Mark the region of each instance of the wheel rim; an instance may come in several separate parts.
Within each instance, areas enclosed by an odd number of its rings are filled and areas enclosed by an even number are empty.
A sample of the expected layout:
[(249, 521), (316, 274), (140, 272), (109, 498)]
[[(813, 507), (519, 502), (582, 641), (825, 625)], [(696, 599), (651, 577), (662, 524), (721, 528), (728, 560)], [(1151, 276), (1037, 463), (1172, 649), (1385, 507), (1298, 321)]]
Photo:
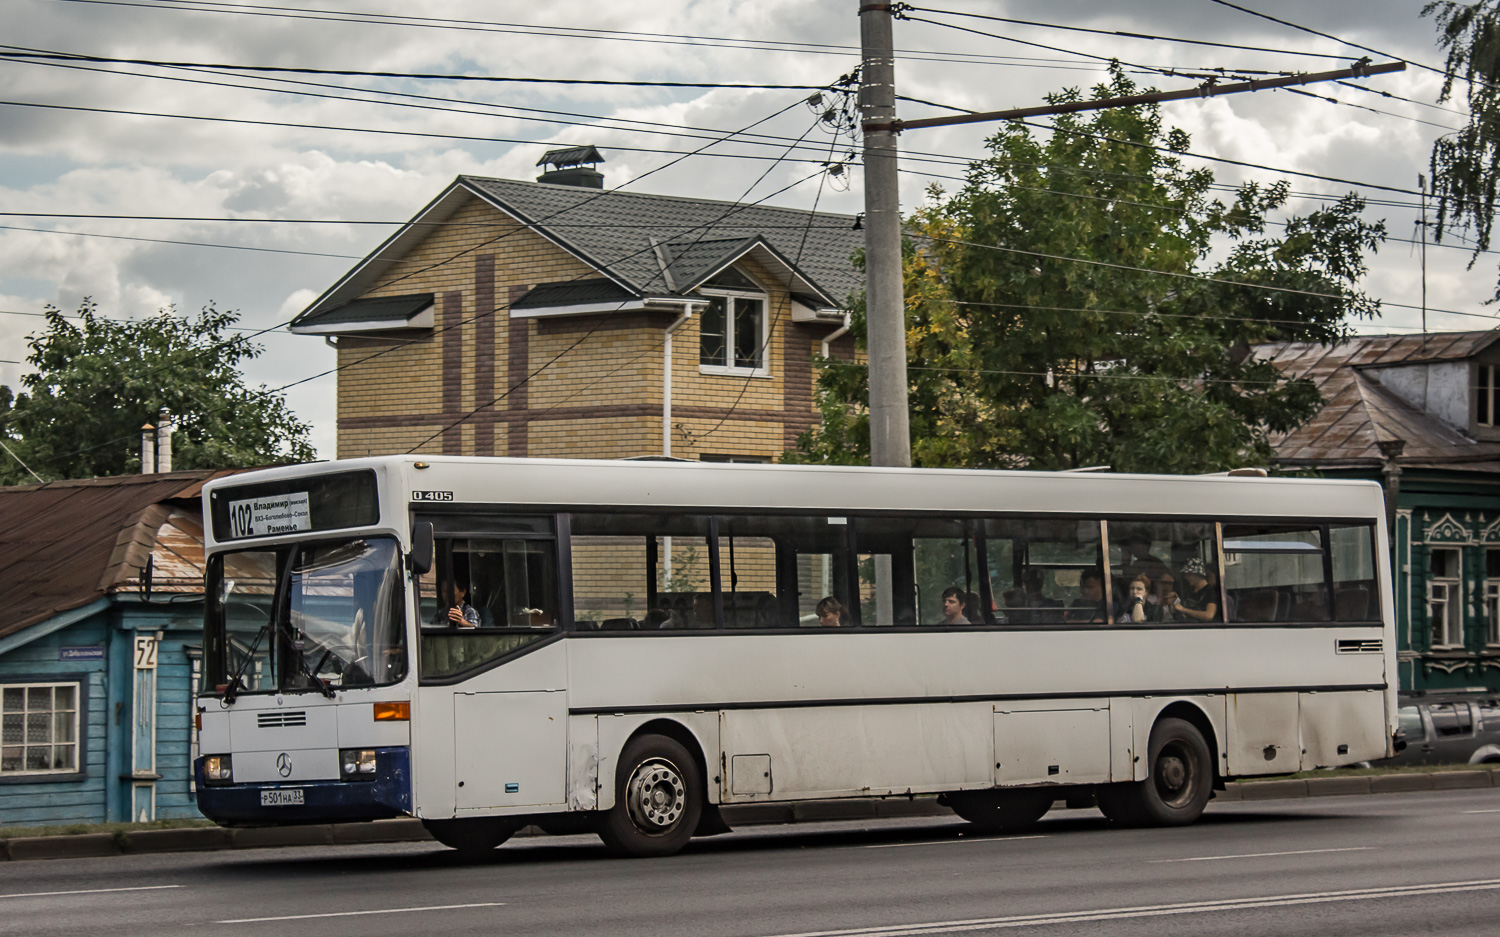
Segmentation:
[(1153, 774), (1156, 790), (1162, 802), (1171, 808), (1184, 807), (1194, 799), (1199, 778), (1199, 772), (1192, 753), (1179, 743), (1173, 742), (1163, 747), (1158, 756)]
[(686, 786), (676, 766), (665, 760), (655, 759), (637, 766), (627, 785), (627, 805), (630, 816), (636, 827), (647, 833), (662, 833), (672, 828), (682, 816), (686, 805)]

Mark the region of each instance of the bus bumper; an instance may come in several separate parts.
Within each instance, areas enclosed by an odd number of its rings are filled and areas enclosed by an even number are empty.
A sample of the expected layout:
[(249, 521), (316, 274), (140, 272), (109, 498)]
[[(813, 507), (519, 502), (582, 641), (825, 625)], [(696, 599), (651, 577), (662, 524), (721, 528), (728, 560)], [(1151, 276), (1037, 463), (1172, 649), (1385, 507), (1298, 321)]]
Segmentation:
[(249, 783), (205, 784), (202, 756), (194, 762), (198, 808), (204, 816), (224, 826), (265, 826), (374, 820), (408, 816), (411, 810), (411, 785), (410, 752), (406, 746), (376, 749), (376, 774), (367, 780), (325, 780), (279, 783)]

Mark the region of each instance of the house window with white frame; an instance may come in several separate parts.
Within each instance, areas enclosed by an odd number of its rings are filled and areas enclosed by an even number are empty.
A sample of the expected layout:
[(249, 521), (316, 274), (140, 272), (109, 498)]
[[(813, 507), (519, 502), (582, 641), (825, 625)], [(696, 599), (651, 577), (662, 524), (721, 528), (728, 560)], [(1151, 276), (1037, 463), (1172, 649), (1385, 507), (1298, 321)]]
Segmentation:
[(1486, 554), (1485, 611), (1487, 622), (1487, 643), (1491, 645), (1500, 645), (1500, 548), (1488, 548)]
[(768, 297), (752, 280), (733, 268), (728, 268), (705, 283), (701, 291), (709, 301), (700, 317), (700, 370), (709, 373), (767, 373), (768, 317)]
[(41, 683), (37, 684), (7, 684), (0, 688), (0, 777), (24, 775), (76, 773), (79, 769), (79, 709), (80, 689), (78, 683)]
[(1436, 647), (1463, 647), (1461, 550), (1457, 548), (1431, 548), (1429, 556), (1429, 566), (1427, 611), (1433, 627), (1432, 644)]

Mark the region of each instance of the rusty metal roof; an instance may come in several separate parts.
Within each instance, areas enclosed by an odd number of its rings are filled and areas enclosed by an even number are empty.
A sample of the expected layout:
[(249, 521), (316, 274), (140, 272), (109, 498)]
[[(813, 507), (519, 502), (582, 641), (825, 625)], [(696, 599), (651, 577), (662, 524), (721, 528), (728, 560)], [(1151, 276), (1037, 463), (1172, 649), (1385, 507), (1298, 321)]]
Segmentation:
[(1399, 463), (1409, 467), (1441, 467), (1475, 471), (1500, 471), (1500, 444), (1478, 442), (1454, 426), (1400, 398), (1368, 372), (1383, 367), (1469, 359), (1500, 338), (1500, 330), (1397, 336), (1364, 336), (1332, 346), (1301, 342), (1265, 344), (1254, 349), (1257, 358), (1270, 361), (1287, 375), (1312, 379), (1325, 400), (1324, 406), (1311, 420), (1289, 433), (1271, 438), (1276, 461), (1285, 464), (1315, 464), (1326, 467), (1385, 464), (1378, 443), (1399, 440), (1405, 444)]
[(200, 593), (203, 559), (203, 536), (199, 500), (203, 482), (234, 471), (222, 470), (95, 478), (0, 488), (0, 631), (0, 638), (72, 609), (83, 607), (118, 590), (138, 587), (139, 569), (153, 556), (153, 591)]

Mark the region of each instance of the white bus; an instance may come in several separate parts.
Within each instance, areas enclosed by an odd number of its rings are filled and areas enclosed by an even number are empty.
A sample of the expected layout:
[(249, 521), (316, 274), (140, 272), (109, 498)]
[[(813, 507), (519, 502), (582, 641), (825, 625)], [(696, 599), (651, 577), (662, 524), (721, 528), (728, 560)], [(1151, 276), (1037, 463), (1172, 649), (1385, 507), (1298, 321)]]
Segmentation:
[(1215, 476), (1187, 477), (424, 456), (375, 458), (270, 469), (215, 480), (204, 491), (209, 563), (197, 788), (201, 812), (224, 825), (267, 825), (418, 816), (443, 844), (485, 852), (529, 822), (552, 832), (594, 830), (619, 854), (670, 855), (694, 836), (726, 831), (720, 806), (813, 799), (933, 796), (986, 830), (1033, 824), (1056, 799), (1093, 803), (1122, 824), (1189, 824), (1226, 780), (1344, 764), (1393, 755), (1395, 644), (1382, 490), (1373, 483)]

